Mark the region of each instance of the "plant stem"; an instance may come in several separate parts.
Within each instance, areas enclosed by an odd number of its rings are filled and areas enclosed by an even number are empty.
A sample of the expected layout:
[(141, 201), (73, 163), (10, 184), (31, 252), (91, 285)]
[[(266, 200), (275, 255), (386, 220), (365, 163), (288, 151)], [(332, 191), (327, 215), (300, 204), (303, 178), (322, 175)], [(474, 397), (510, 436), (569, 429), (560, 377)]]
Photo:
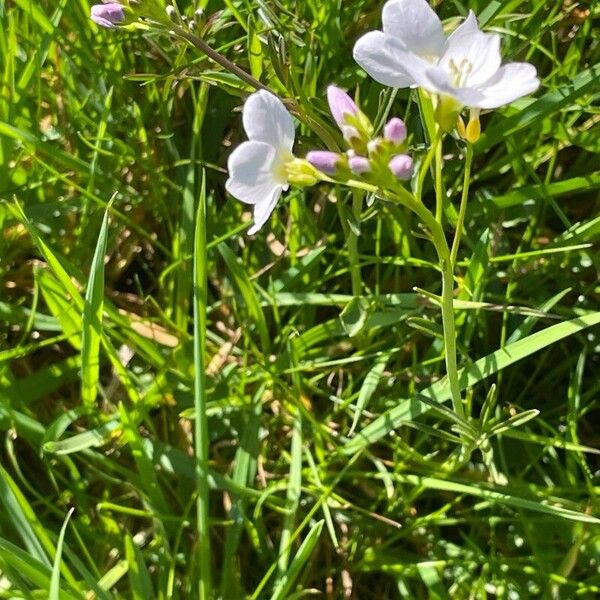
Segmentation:
[[(398, 201), (415, 213), (429, 230), (431, 234), (431, 240), (436, 249), (442, 273), (442, 293), (441, 302), (446, 370), (449, 383), (454, 411), (459, 417), (464, 418), (465, 412), (463, 407), (458, 376), (456, 334), (454, 316), (453, 294), (454, 282), (453, 266), (450, 257), (450, 250), (441, 224), (427, 208), (427, 207), (401, 185), (397, 185), (391, 193), (371, 184), (353, 180), (349, 180), (344, 183), (350, 187), (376, 193), (384, 197)], [(331, 178), (324, 176), (323, 179), (332, 183), (340, 183)]]
[(396, 192), (401, 202), (419, 216), (423, 222), (429, 229), (432, 236), (432, 240), (439, 258), (442, 275), (442, 292), (441, 303), (446, 370), (449, 383), (454, 411), (459, 417), (464, 418), (464, 413), (458, 376), (456, 337), (453, 302), (454, 275), (449, 249), (442, 226), (427, 208), (405, 189), (398, 185)]
[[(362, 292), (362, 281), (359, 256), (358, 251), (358, 236), (353, 227), (349, 227), (347, 241), (351, 273), (352, 290), (353, 296), (360, 296)], [(352, 192), (352, 215), (355, 227), (360, 225), (360, 220), (362, 209), (362, 205), (364, 193), (362, 191), (354, 189)]]
[(240, 79), (257, 90), (263, 89), (269, 91), (269, 88), (221, 54), (208, 45), (205, 41), (181, 27), (170, 25), (170, 29), (179, 37), (186, 40), (216, 63), (235, 75)]
[(437, 132), (425, 157), (422, 164), (419, 169), (415, 194), (416, 199), (421, 202), (422, 196), (424, 181), (440, 142), (442, 134), (441, 127)]
[(196, 216), (196, 223), (194, 241), (194, 336), (193, 341), (194, 363), (194, 402), (195, 414), (194, 427), (197, 497), (196, 503), (197, 517), (197, 556), (199, 568), (199, 599), (208, 600), (212, 597), (209, 514), (208, 456), (209, 452), (208, 435), (208, 426), (206, 412), (206, 386), (205, 363), (207, 290), (206, 209), (205, 205), (206, 197), (205, 178), (203, 175), (202, 186)]
[(450, 256), (452, 268), (455, 266), (464, 224), (471, 177), (471, 171), (473, 156), (473, 145), (467, 142), (465, 162), (465, 167), (462, 192), (456, 228)]
[(444, 200), (442, 172), (442, 149), (443, 145), (441, 131), (440, 127), (437, 142), (435, 154), (435, 185), (436, 207), (436, 211), (435, 216), (436, 220), (440, 225), (442, 222)]

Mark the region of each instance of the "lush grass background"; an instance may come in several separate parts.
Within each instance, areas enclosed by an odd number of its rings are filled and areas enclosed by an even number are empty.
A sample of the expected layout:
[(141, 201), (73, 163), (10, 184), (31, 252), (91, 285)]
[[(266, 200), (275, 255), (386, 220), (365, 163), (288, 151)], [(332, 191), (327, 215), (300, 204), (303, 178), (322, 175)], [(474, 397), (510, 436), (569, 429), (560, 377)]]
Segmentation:
[[(418, 235), (418, 225), (407, 213), (378, 202), (363, 206), (359, 238), (346, 191), (322, 187), (289, 193), (256, 240), (244, 236), (245, 207), (224, 194), (226, 156), (243, 137), (238, 109), (248, 89), (193, 50), (164, 37), (99, 30), (88, 22), (89, 0), (0, 0), (0, 586), (0, 598), (194, 598), (197, 584), (194, 522), (192, 265), (194, 212), (206, 183), (208, 252), (208, 413), (210, 437), (212, 562), (214, 584), (222, 598), (297, 598), (319, 593), (329, 598), (595, 598), (600, 590), (600, 530), (597, 525), (599, 370), (597, 312), (600, 166), (598, 5), (593, 2), (496, 1), (436, 2), (444, 19), (475, 10), (487, 28), (504, 33), (504, 56), (535, 63), (544, 81), (538, 95), (483, 118), (484, 134), (476, 148), (474, 175), (456, 297), (489, 305), (463, 305), (457, 313), (460, 364), (472, 370), (467, 402), (477, 416), (494, 382), (497, 402), (487, 408), (493, 423), (534, 408), (540, 416), (491, 439), (497, 483), (492, 483), (479, 451), (460, 467), (450, 461), (457, 447), (448, 416), (417, 400), (418, 391), (443, 400), (438, 381), (443, 373), (440, 312), (412, 290), (414, 285), (437, 293), (440, 283), (432, 247)], [(388, 112), (407, 118), (417, 157), (427, 148), (417, 107), (406, 90), (394, 95), (369, 79), (351, 60), (352, 44), (361, 33), (380, 26), (380, 1), (229, 0), (222, 2), (179, 2), (182, 13), (204, 5), (212, 19), (204, 39), (285, 97), (296, 97), (303, 112), (325, 117), (324, 88), (331, 82), (360, 92), (363, 109), (378, 123)], [(461, 184), (462, 144), (449, 139), (445, 147), (446, 216), (451, 230)], [(324, 143), (301, 127), (296, 154)], [(347, 242), (358, 245), (360, 268), (351, 272)], [(99, 360), (100, 385), (96, 399), (95, 372)], [(58, 539), (71, 507), (75, 512)], [(102, 222), (111, 197), (110, 220)]]

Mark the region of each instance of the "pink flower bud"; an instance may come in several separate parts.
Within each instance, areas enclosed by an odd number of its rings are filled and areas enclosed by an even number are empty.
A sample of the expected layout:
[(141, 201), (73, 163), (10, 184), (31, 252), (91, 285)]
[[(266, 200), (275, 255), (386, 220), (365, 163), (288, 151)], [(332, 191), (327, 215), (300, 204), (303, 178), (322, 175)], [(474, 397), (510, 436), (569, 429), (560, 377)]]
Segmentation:
[(412, 177), (413, 171), (413, 161), (411, 157), (405, 154), (401, 154), (393, 157), (388, 164), (389, 169), (396, 178), (403, 181), (408, 180)]
[(360, 156), (351, 156), (348, 161), (348, 165), (350, 169), (353, 174), (360, 175), (371, 171), (371, 167), (370, 162), (366, 157)]
[(91, 19), (97, 24), (106, 28), (113, 28), (125, 19), (124, 7), (120, 4), (116, 2), (111, 2), (99, 5), (95, 5), (91, 7)]
[(314, 167), (323, 173), (331, 175), (336, 173), (338, 164), (341, 158), (340, 154), (328, 151), (311, 151), (306, 156), (306, 160)]
[(406, 139), (407, 135), (406, 125), (400, 118), (394, 117), (388, 121), (384, 128), (384, 135), (385, 139), (395, 144), (400, 144)]
[(343, 90), (335, 86), (330, 85), (327, 90), (327, 96), (330, 110), (334, 119), (341, 129), (346, 123), (345, 115), (354, 115), (358, 113), (358, 107), (349, 95)]

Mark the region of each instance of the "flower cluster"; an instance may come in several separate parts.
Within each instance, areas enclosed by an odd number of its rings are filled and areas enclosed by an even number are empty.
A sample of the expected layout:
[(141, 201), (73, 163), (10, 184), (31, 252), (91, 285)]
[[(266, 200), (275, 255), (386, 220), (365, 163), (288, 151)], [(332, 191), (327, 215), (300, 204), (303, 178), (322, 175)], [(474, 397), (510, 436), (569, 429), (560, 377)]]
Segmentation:
[(373, 125), (346, 92), (335, 86), (328, 86), (327, 97), (331, 113), (340, 129), (349, 148), (344, 155), (328, 151), (312, 151), (307, 154), (306, 160), (319, 171), (328, 175), (334, 175), (341, 179), (354, 176), (382, 184), (392, 176), (403, 181), (411, 179), (414, 161), (405, 153), (407, 145), (407, 133), (405, 123), (400, 118), (393, 118), (385, 125), (383, 137), (373, 138)]
[[(527, 63), (501, 64), (500, 36), (482, 32), (473, 11), (449, 36), (445, 35), (441, 21), (425, 0), (388, 0), (382, 11), (383, 30), (368, 32), (357, 41), (353, 53), (355, 60), (378, 82), (395, 88), (420, 87), (433, 97), (437, 126), (445, 133), (457, 128), (458, 134), (470, 142), (476, 141), (480, 133), (479, 114), (482, 109), (494, 109), (535, 91), (539, 85), (535, 68)], [(413, 160), (407, 153), (407, 130), (401, 119), (393, 118), (386, 124), (382, 137), (373, 137), (373, 126), (348, 94), (336, 86), (330, 86), (327, 91), (329, 107), (347, 145), (346, 153), (317, 150), (308, 153), (305, 162), (292, 157), (293, 136), (271, 141), (269, 151), (258, 152), (250, 158), (250, 144), (259, 139), (257, 129), (248, 130), (247, 122), (262, 122), (266, 133), (279, 131), (272, 119), (283, 119), (283, 113), (287, 114), (288, 129), (292, 128), (291, 119), (279, 101), (273, 96), (270, 101), (279, 107), (261, 120), (253, 116), (259, 98), (267, 98), (266, 91), (250, 96), (244, 108), (244, 123), (250, 139), (233, 153), (230, 159), (227, 188), (235, 197), (255, 205), (255, 224), (250, 233), (257, 231), (272, 211), (280, 194), (291, 183), (309, 185), (317, 181), (320, 173), (340, 181), (358, 178), (382, 187), (411, 179), (413, 172)], [(465, 107), (472, 111), (466, 128), (459, 115)], [(318, 171), (310, 172), (309, 165)]]
[[(441, 22), (426, 0), (387, 0), (382, 9), (382, 30), (368, 32), (355, 43), (353, 57), (372, 78), (384, 85), (396, 88), (419, 87), (431, 97), (435, 110), (436, 123), (440, 133), (454, 131), (472, 144), (480, 135), (479, 111), (497, 108), (535, 91), (540, 86), (535, 68), (527, 63), (502, 63), (499, 35), (482, 32), (473, 12), (447, 37)], [(375, 137), (373, 125), (348, 94), (336, 86), (329, 86), (327, 96), (331, 114), (341, 131), (347, 147), (344, 153), (321, 150), (310, 151), (304, 159), (295, 158), (292, 152), (295, 134), (294, 122), (281, 101), (272, 93), (262, 90), (249, 96), (243, 109), (243, 124), (249, 139), (234, 150), (228, 161), (229, 175), (225, 189), (235, 197), (254, 207), (254, 225), (248, 233), (255, 233), (268, 219), (281, 195), (291, 185), (311, 185), (330, 176), (341, 182), (359, 179), (381, 188), (398, 186), (398, 181), (408, 181), (413, 175), (413, 160), (407, 153), (407, 130), (401, 119), (393, 118), (385, 125), (382, 136)], [(203, 11), (197, 11), (191, 21), (180, 15), (173, 4), (162, 10), (151, 0), (103, 0), (91, 8), (91, 20), (104, 27), (143, 26), (136, 17), (143, 8), (144, 23), (173, 29), (172, 24), (189, 25), (187, 34), (179, 32), (188, 43), (192, 38), (189, 33), (204, 22)], [(200, 38), (194, 38), (192, 44), (257, 88), (262, 85), (207, 46)], [(465, 107), (471, 110), (467, 127), (459, 116)]]

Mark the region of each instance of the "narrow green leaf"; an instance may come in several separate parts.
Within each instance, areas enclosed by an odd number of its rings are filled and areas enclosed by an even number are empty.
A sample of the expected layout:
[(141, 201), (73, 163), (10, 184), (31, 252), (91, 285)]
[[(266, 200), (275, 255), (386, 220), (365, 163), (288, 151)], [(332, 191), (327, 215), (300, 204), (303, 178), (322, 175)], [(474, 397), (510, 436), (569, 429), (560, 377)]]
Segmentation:
[(271, 598), (271, 600), (283, 600), (288, 597), (288, 593), (299, 575), (302, 569), (307, 563), (320, 536), (323, 527), (324, 521), (322, 520), (313, 526), (308, 534), (302, 543), (284, 576), (280, 578)]
[(119, 426), (119, 421), (113, 420), (96, 429), (87, 431), (73, 436), (64, 440), (47, 442), (43, 446), (43, 452), (61, 455), (72, 454), (89, 448), (100, 447), (108, 443)]
[[(600, 311), (552, 326), (506, 346), (466, 367), (459, 372), (461, 390), (467, 389), (479, 382), (509, 366), (552, 344), (600, 323)], [(382, 438), (404, 421), (414, 418), (430, 409), (427, 404), (417, 399), (407, 399), (399, 401), (397, 406), (387, 411), (366, 427), (345, 444), (342, 450), (344, 454), (353, 454)], [(420, 393), (438, 402), (443, 402), (452, 398), (446, 377)]]
[(86, 291), (84, 308), (81, 321), (82, 325), (81, 372), (82, 386), (81, 390), (82, 398), (82, 404), (89, 407), (93, 406), (96, 398), (100, 372), (99, 355), (102, 333), (102, 318), (104, 299), (104, 275), (105, 269), (104, 264), (107, 246), (109, 214), (112, 203), (112, 199), (108, 205), (104, 215), (92, 263)]
[(374, 365), (367, 374), (361, 387), (357, 401), (353, 421), (348, 435), (352, 436), (362, 414), (378, 385), (390, 355), (388, 354), (383, 354), (376, 359)]
[(231, 250), (226, 244), (222, 243), (217, 246), (219, 252), (224, 260), (236, 286), (241, 294), (253, 323), (257, 329), (261, 340), (262, 352), (268, 353), (271, 344), (267, 324), (252, 282), (250, 280), (246, 271), (239, 262)]
[(74, 507), (69, 510), (61, 528), (57, 544), (56, 552), (53, 565), (48, 600), (61, 600), (60, 587), (60, 577), (62, 556), (62, 552), (67, 525), (75, 509)]

